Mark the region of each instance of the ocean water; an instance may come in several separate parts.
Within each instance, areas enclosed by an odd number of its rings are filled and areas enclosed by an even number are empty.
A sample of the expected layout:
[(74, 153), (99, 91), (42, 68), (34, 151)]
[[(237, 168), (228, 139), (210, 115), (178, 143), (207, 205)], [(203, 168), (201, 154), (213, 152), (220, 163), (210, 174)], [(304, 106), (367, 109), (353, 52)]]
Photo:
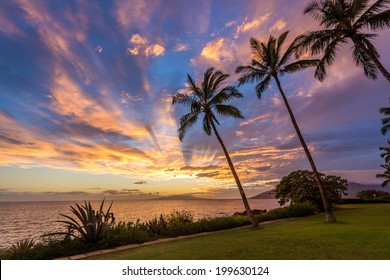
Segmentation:
[[(28, 238), (38, 238), (43, 234), (64, 229), (64, 225), (54, 221), (64, 219), (60, 214), (73, 215), (70, 210), (70, 205), (84, 202), (59, 202), (0, 202), (0, 248), (5, 248), (18, 241)], [(141, 201), (114, 201), (111, 211), (114, 215), (117, 221), (135, 221), (138, 219), (142, 222), (153, 218), (162, 214), (169, 214), (175, 211), (179, 211), (186, 210), (193, 214), (195, 219), (207, 218), (221, 216), (231, 215), (237, 212), (244, 212), (244, 207), (241, 200), (143, 200)], [(264, 209), (268, 210), (280, 207), (279, 206), (276, 199), (255, 199), (249, 201), (252, 209)], [(95, 209), (99, 207), (101, 202), (90, 202)], [(106, 201), (104, 209), (106, 209), (112, 201)]]

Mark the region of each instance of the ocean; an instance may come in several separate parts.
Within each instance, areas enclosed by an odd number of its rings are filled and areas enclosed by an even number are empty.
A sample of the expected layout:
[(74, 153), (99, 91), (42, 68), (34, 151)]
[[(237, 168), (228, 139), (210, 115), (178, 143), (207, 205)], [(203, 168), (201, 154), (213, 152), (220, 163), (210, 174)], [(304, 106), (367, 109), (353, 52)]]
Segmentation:
[[(73, 215), (70, 210), (70, 205), (83, 202), (57, 202), (0, 202), (0, 248), (5, 248), (10, 246), (18, 241), (31, 238), (38, 239), (43, 234), (50, 232), (54, 232), (64, 228), (64, 225), (55, 221), (64, 218), (59, 214)], [(145, 221), (160, 216), (160, 214), (166, 215), (176, 211), (189, 211), (197, 219), (231, 215), (237, 212), (244, 212), (244, 207), (242, 201), (238, 199), (236, 200), (161, 200), (115, 201), (114, 202), (111, 210), (114, 214), (116, 221)], [(253, 199), (248, 201), (252, 209), (264, 209), (268, 210), (280, 207), (276, 200), (272, 199)], [(90, 202), (95, 209), (100, 206), (100, 201)], [(104, 209), (106, 209), (112, 201), (106, 201)]]

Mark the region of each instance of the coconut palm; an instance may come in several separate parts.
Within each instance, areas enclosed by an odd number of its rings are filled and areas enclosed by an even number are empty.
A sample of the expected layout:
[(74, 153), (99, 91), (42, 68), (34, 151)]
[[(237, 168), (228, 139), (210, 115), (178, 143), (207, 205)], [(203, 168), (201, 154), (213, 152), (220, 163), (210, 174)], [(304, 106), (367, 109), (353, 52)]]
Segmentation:
[(381, 132), (384, 136), (390, 129), (390, 107), (384, 107), (379, 109), (380, 113), (385, 114), (383, 115), (387, 116), (381, 119), (382, 125)]
[(254, 227), (258, 225), (251, 210), (244, 191), (226, 147), (217, 129), (216, 124), (221, 125), (217, 119), (217, 115), (234, 117), (244, 119), (239, 109), (233, 106), (224, 103), (236, 98), (242, 98), (243, 96), (234, 86), (226, 86), (221, 88), (221, 84), (230, 76), (219, 71), (215, 71), (214, 68), (209, 68), (204, 74), (204, 78), (202, 84), (197, 84), (189, 74), (188, 80), (190, 95), (178, 93), (173, 96), (173, 104), (182, 104), (190, 108), (190, 112), (180, 118), (179, 137), (180, 141), (182, 141), (186, 133), (197, 121), (201, 114), (203, 117), (203, 130), (208, 135), (215, 134), (221, 146), (240, 193), (249, 219)]
[(263, 93), (269, 86), (272, 79), (274, 79), (284, 102), (299, 139), (314, 173), (317, 184), (319, 188), (325, 211), (326, 221), (333, 222), (336, 220), (331, 210), (330, 204), (324, 190), (323, 184), (313, 159), (297, 124), (295, 117), (280, 83), (279, 76), (286, 74), (297, 72), (297, 71), (318, 65), (318, 60), (314, 59), (298, 60), (288, 64), (288, 62), (296, 50), (297, 39), (292, 42), (287, 48), (283, 54), (282, 51), (283, 44), (289, 32), (282, 33), (277, 39), (271, 35), (266, 43), (257, 40), (253, 38), (250, 39), (250, 45), (252, 53), (252, 60), (251, 65), (237, 67), (236, 73), (244, 73), (239, 79), (239, 85), (249, 82), (259, 82), (256, 86), (256, 92), (259, 100)]
[(326, 75), (326, 68), (335, 60), (336, 52), (340, 49), (340, 45), (344, 44), (351, 40), (353, 44), (352, 51), (353, 59), (356, 65), (362, 67), (366, 76), (373, 79), (377, 79), (377, 69), (390, 83), (390, 74), (380, 62), (380, 56), (372, 41), (376, 36), (375, 32), (390, 27), (390, 12), (389, 8), (390, 0), (378, 0), (374, 2), (367, 0), (314, 0), (305, 8), (304, 13), (311, 14), (314, 19), (318, 21), (324, 29), (307, 33), (301, 36), (300, 48), (299, 53), (310, 50), (312, 55), (316, 55), (323, 51), (324, 54), (317, 67), (315, 75), (320, 81), (324, 79)]

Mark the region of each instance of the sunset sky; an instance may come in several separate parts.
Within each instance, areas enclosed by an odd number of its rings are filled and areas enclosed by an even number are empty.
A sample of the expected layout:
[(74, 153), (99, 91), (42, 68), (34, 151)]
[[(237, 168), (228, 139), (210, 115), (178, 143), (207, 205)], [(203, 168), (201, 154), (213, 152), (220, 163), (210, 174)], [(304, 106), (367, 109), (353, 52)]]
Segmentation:
[[(172, 107), (172, 95), (185, 90), (187, 72), (198, 81), (211, 65), (231, 75), (228, 82), (237, 86), (236, 67), (250, 62), (249, 38), (267, 40), (270, 34), (277, 36), (289, 29), (288, 44), (298, 35), (318, 28), (317, 23), (302, 12), (309, 1), (268, 0), (236, 1), (230, 0), (164, 1), (126, 0), (104, 1), (43, 1), (12, 0), (0, 2), (0, 201), (25, 200), (124, 199), (150, 198), (163, 195), (188, 194), (212, 198), (240, 198), (221, 149), (215, 137), (205, 135), (200, 124), (192, 128), (181, 143), (177, 137), (178, 120), (187, 110), (179, 106)], [(282, 78), (283, 86), (320, 171), (341, 176), (351, 181), (362, 183), (379, 183), (374, 174), (380, 173), (382, 161), (378, 147), (387, 145), (387, 137), (382, 135), (379, 108), (389, 106), (389, 83), (380, 75), (376, 81), (366, 79), (362, 69), (355, 67), (351, 57), (351, 45), (343, 45), (324, 82), (314, 80), (314, 68)], [(232, 103), (242, 110), (245, 120), (221, 118), (219, 130), (249, 196), (273, 188), (283, 176), (299, 169), (309, 169), (309, 165), (301, 147), (276, 87), (274, 83), (259, 101), (254, 92), (255, 84), (238, 87), (245, 97)], [(384, 66), (390, 70), (390, 31), (384, 31), (375, 40)]]

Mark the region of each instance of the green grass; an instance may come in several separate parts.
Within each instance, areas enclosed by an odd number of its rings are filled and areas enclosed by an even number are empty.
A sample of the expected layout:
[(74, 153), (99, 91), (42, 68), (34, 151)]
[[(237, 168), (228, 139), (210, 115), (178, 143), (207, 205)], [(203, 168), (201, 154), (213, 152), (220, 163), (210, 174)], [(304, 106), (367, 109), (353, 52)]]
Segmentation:
[(177, 240), (91, 257), (87, 259), (125, 260), (130, 259), (175, 259), (186, 260), (193, 259), (197, 260), (226, 259), (272, 259), (276, 260), (291, 259), (299, 260), (320, 259), (326, 260), (339, 259), (360, 259), (365, 260), (390, 259), (390, 204), (360, 204), (358, 205), (343, 205), (338, 207), (335, 214), (338, 222), (331, 224), (326, 223), (322, 214), (301, 218), (296, 218), (264, 224), (258, 229), (244, 228), (185, 239)]

